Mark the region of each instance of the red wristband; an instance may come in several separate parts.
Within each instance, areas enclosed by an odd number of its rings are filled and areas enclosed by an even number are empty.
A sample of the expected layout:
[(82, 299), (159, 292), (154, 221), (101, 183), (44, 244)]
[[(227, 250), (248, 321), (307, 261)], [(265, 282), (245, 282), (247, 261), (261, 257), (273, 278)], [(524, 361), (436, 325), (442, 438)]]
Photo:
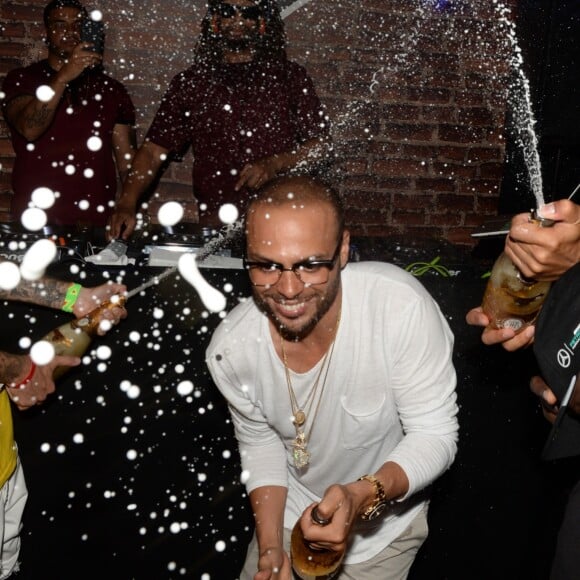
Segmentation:
[(24, 380), (20, 383), (19, 384), (12, 387), (10, 388), (20, 389), (24, 388), (31, 380), (36, 370), (36, 365), (32, 360), (31, 362), (31, 367), (28, 374)]

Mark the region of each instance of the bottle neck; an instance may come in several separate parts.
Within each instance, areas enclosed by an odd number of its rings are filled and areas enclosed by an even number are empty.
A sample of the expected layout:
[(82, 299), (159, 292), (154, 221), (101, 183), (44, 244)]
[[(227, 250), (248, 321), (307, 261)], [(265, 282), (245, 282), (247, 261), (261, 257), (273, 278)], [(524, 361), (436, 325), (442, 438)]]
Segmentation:
[(97, 335), (101, 321), (105, 318), (103, 316), (105, 311), (117, 307), (122, 307), (126, 301), (125, 297), (120, 297), (114, 301), (116, 302), (107, 301), (102, 304), (81, 318), (72, 321), (71, 324), (72, 327), (93, 336)]

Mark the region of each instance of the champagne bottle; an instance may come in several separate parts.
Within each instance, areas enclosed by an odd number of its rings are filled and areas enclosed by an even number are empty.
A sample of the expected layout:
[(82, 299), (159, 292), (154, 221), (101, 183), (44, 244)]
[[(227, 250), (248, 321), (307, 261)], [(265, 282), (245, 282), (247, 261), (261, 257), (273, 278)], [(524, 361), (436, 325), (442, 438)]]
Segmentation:
[[(313, 546), (304, 538), (300, 525), (300, 518), (294, 526), (291, 536), (291, 559), (294, 572), (303, 580), (330, 580), (336, 576), (344, 556), (344, 551), (336, 551), (317, 548)], [(312, 511), (312, 521), (319, 525), (328, 525), (331, 520), (322, 518), (318, 514), (316, 506)]]
[[(496, 329), (511, 328), (518, 333), (534, 323), (551, 287), (551, 282), (540, 282), (534, 279), (525, 277), (516, 267), (506, 254), (502, 252), (494, 264), (484, 294), (482, 305), (483, 312), (489, 317), (491, 326)], [(551, 227), (555, 222), (538, 216), (537, 211), (531, 210), (530, 222), (535, 223), (542, 227)]]
[(541, 282), (524, 277), (514, 265), (506, 254), (502, 253), (495, 262), (485, 291), (482, 306), (483, 311), (490, 319), (491, 326), (496, 329), (511, 328), (518, 333), (528, 326), (534, 323), (551, 286), (550, 282)]
[[(109, 300), (105, 302), (81, 318), (67, 322), (49, 332), (42, 340), (48, 341), (53, 345), (56, 355), (68, 355), (81, 357), (87, 350), (93, 339), (97, 335), (102, 316), (104, 311), (123, 305), (125, 301), (125, 297), (120, 297), (113, 302)], [(53, 380), (60, 378), (71, 367), (63, 366), (55, 367), (53, 374)]]

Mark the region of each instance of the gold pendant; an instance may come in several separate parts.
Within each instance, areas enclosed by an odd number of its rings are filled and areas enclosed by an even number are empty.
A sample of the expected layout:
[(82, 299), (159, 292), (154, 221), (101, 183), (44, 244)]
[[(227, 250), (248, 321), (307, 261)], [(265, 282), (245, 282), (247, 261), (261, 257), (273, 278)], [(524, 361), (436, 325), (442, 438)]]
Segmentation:
[(298, 409), (296, 413), (294, 415), (294, 423), (299, 427), (300, 427), (305, 423), (306, 417), (306, 416), (303, 410), (299, 409)]
[(307, 444), (305, 434), (301, 432), (296, 437), (293, 443), (294, 450), (293, 451), (293, 457), (295, 466), (297, 469), (301, 469), (309, 465), (311, 455), (308, 451), (306, 446)]

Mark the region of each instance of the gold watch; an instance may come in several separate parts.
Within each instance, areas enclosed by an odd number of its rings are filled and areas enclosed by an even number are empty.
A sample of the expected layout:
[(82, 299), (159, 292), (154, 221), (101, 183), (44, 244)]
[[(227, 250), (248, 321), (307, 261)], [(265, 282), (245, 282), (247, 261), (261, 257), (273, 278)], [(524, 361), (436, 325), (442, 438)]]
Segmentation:
[(375, 497), (371, 503), (360, 515), (361, 519), (366, 520), (373, 520), (383, 513), (388, 504), (384, 488), (382, 484), (375, 476), (367, 474), (359, 478), (358, 481), (366, 480), (373, 484), (375, 491)]

